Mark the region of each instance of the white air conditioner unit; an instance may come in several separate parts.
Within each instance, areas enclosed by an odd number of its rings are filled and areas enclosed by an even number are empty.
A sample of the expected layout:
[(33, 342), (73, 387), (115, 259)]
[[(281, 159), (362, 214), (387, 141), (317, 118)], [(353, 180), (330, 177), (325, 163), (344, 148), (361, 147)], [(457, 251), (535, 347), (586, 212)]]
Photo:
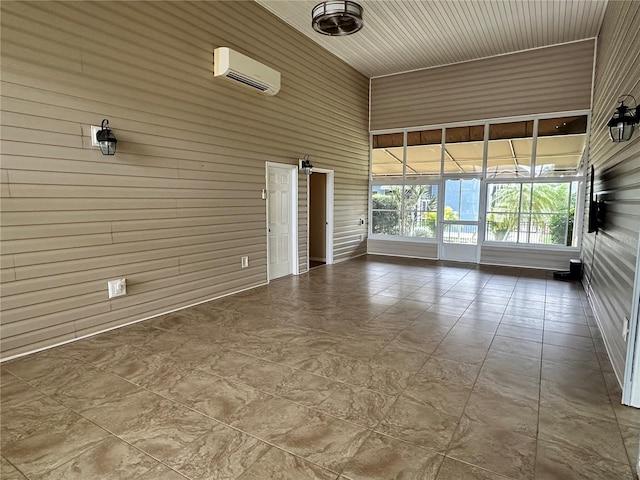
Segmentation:
[(222, 78), (244, 86), (267, 95), (276, 95), (280, 89), (280, 73), (277, 71), (263, 64), (227, 47), (219, 47), (214, 50), (214, 77)]

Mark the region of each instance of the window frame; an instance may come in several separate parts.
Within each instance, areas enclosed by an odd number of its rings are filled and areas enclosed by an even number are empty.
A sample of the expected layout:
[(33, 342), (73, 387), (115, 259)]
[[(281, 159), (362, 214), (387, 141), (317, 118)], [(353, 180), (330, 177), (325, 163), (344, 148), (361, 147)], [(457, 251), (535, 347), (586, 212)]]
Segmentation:
[[(485, 232), (483, 244), (493, 247), (498, 246), (559, 249), (574, 249), (578, 248), (581, 235), (581, 226), (578, 232), (578, 219), (581, 214), (580, 205), (584, 203), (584, 198), (580, 201), (580, 197), (584, 188), (584, 177), (534, 177), (536, 178), (504, 179), (497, 179), (493, 178), (486, 181), (484, 186), (486, 199), (487, 199), (482, 217), (484, 220), (484, 230)], [(520, 194), (520, 203), (518, 212), (498, 212), (498, 214), (518, 214), (518, 225), (520, 225), (522, 216), (529, 216), (529, 236), (531, 232), (531, 223), (533, 216), (537, 213), (531, 211), (533, 199), (533, 190), (535, 185), (544, 184), (565, 184), (569, 185), (567, 209), (567, 221), (569, 219), (569, 215), (571, 203), (571, 196), (575, 192), (576, 196), (576, 200), (573, 219), (574, 223), (572, 234), (572, 245), (546, 244), (540, 243), (523, 242), (519, 241), (520, 235), (520, 229), (518, 229), (518, 233), (516, 241), (508, 241), (486, 240), (487, 220), (488, 215), (496, 212), (489, 212), (490, 203), (489, 190), (491, 186), (498, 184), (525, 185), (531, 185), (530, 206), (524, 213), (521, 205), (522, 195), (522, 190)], [(569, 221), (565, 228), (565, 241), (568, 231), (568, 227)], [(553, 215), (558, 214), (557, 212), (549, 212), (545, 215)], [(576, 189), (573, 189), (573, 184), (577, 184)], [(577, 245), (573, 245), (574, 241)]]
[[(591, 125), (591, 114), (589, 110), (567, 111), (498, 118), (405, 128), (370, 131), (369, 192), (368, 212), (369, 216), (369, 237), (373, 240), (383, 240), (417, 242), (439, 243), (442, 235), (441, 224), (444, 206), (444, 181), (453, 175), (444, 171), (446, 128), (484, 126), (485, 131), (483, 147), (483, 164), (481, 173), (461, 173), (455, 177), (473, 176), (481, 178), (481, 195), (478, 215), (479, 231), (479, 247), (486, 246), (494, 247), (499, 246), (520, 249), (535, 249), (577, 251), (581, 249), (585, 190), (586, 167), (588, 162)], [(576, 200), (572, 241), (573, 246), (491, 241), (485, 240), (486, 226), (488, 184), (503, 183), (572, 183), (577, 182)], [(411, 237), (377, 234), (372, 233), (372, 186), (389, 184), (406, 186), (413, 184), (438, 185), (438, 208), (435, 238)], [(586, 116), (585, 143), (575, 175), (540, 176), (536, 174), (536, 159), (539, 121), (557, 119), (575, 116)], [(534, 121), (532, 157), (530, 175), (517, 177), (489, 177), (487, 173), (489, 132), (490, 125), (526, 121)], [(439, 175), (424, 175), (420, 178), (407, 178), (407, 133), (441, 129), (441, 158)], [(374, 135), (403, 134), (403, 162), (402, 175), (373, 175), (373, 155)]]
[[(396, 181), (391, 181), (391, 178), (370, 182), (369, 189), (369, 194), (371, 199), (369, 203), (369, 236), (371, 239), (382, 240), (405, 241), (427, 243), (437, 243), (439, 234), (438, 229), (439, 220), (438, 215), (440, 208), (441, 182), (438, 180), (424, 181), (416, 180), (402, 181), (395, 177)], [(434, 237), (409, 236), (403, 235), (394, 235), (373, 233), (373, 187), (378, 186), (388, 186), (386, 185), (398, 186), (403, 189), (407, 186), (415, 185), (434, 186), (438, 187), (438, 194), (436, 211), (436, 224)], [(404, 213), (404, 207), (405, 203), (403, 198), (398, 213), (400, 221), (401, 233), (403, 233), (402, 228)]]

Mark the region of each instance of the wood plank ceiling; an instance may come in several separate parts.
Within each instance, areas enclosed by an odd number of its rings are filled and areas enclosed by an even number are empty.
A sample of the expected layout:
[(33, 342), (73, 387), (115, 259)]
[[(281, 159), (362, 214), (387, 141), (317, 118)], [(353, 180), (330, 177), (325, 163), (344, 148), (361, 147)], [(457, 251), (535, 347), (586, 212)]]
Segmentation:
[(311, 10), (320, 0), (255, 0), (277, 16), (368, 77), (374, 77), (454, 63), (590, 38), (597, 36), (608, 0), (421, 0), (356, 0), (364, 9), (364, 28), (358, 33), (344, 37), (330, 37), (318, 34), (311, 28)]

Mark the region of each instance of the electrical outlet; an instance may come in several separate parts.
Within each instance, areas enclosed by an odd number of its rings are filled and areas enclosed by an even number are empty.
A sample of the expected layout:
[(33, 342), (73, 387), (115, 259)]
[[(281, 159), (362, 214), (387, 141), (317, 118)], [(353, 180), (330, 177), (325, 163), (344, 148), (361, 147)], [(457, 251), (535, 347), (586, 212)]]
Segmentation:
[(629, 320), (626, 316), (624, 319), (623, 325), (623, 329), (622, 332), (624, 341), (626, 341), (629, 333)]
[(125, 277), (120, 279), (114, 280), (108, 282), (108, 288), (109, 298), (112, 298), (126, 295), (126, 281)]
[(242, 256), (241, 259), (241, 268), (247, 268), (249, 265), (249, 257), (247, 256)]

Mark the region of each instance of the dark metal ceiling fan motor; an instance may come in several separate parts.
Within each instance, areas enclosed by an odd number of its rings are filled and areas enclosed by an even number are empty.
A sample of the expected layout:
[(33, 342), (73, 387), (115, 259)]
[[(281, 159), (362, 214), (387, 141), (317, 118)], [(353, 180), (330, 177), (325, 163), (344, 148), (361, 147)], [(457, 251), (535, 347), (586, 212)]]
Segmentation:
[(312, 26), (315, 31), (322, 34), (330, 36), (346, 36), (358, 32), (363, 26), (363, 8), (355, 2), (347, 0), (343, 1), (332, 0), (334, 1), (325, 1), (315, 6), (312, 10)]

